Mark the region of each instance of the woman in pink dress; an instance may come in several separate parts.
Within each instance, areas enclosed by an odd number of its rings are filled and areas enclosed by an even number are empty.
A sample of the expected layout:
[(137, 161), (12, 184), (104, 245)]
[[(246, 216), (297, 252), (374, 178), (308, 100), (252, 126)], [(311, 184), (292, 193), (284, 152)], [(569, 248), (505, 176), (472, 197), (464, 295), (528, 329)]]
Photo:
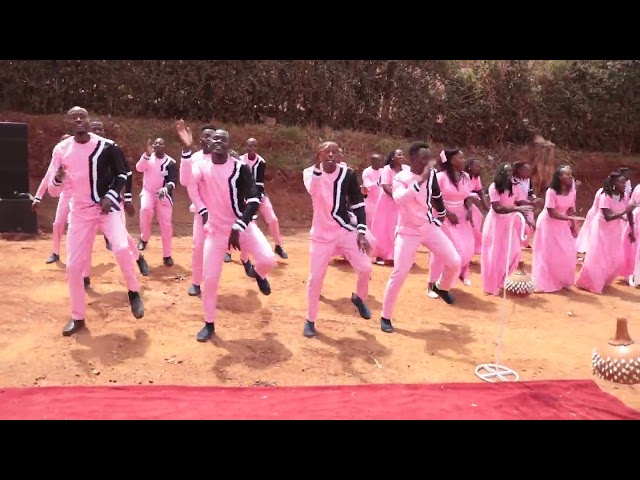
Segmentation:
[(481, 254), (482, 236), (482, 229), (485, 217), (479, 206), (481, 206), (484, 212), (488, 212), (490, 208), (489, 202), (483, 188), (480, 176), (481, 170), (481, 163), (479, 159), (474, 157), (467, 160), (464, 171), (469, 175), (470, 181), (470, 187), (472, 192), (478, 198), (471, 207), (472, 211), (473, 221), (472, 227), (475, 245), (474, 254)]
[[(587, 253), (581, 270), (576, 282), (576, 286), (582, 289), (599, 294), (619, 276), (623, 273), (625, 264), (625, 256), (622, 244), (622, 237), (625, 226), (624, 220), (626, 216), (632, 228), (634, 223), (632, 212), (636, 205), (628, 202), (628, 198), (624, 195), (625, 183), (625, 177), (617, 170), (611, 174), (605, 181), (602, 191), (597, 198), (597, 212), (592, 223), (587, 244)], [(629, 233), (631, 241), (635, 243), (635, 236), (633, 229)]]
[[(623, 274), (628, 280), (629, 285), (633, 287), (640, 286), (640, 242), (631, 242), (630, 234), (632, 229), (628, 221), (623, 230), (623, 248), (625, 252), (625, 267)], [(632, 213), (634, 221), (634, 235), (636, 239), (640, 238), (640, 223), (637, 218), (640, 214), (640, 207), (636, 207)], [(636, 205), (640, 205), (640, 184), (635, 187), (630, 195), (630, 202)]]
[(577, 253), (576, 241), (577, 233), (577, 227), (574, 219), (576, 195), (572, 169), (566, 165), (558, 168), (554, 173), (549, 187), (546, 192), (544, 208), (537, 219), (533, 248), (532, 275), (534, 280), (535, 292), (542, 293), (556, 292), (574, 285), (576, 277)]
[[(532, 208), (527, 206), (516, 206), (516, 197), (513, 191), (512, 174), (512, 165), (506, 162), (497, 169), (494, 180), (488, 190), (491, 208), (484, 222), (483, 229), (481, 260), (481, 274), (484, 294), (493, 295), (498, 295), (503, 286), (506, 279), (505, 270), (507, 263), (507, 257), (510, 251), (507, 276), (516, 270), (521, 255), (520, 240), (520, 233), (525, 223), (524, 214)], [(512, 218), (516, 215), (520, 218)]]
[(598, 213), (598, 208), (597, 203), (601, 193), (602, 193), (602, 187), (596, 191), (593, 203), (588, 211), (582, 226), (579, 231), (577, 239), (577, 252), (579, 253), (586, 254), (588, 246), (588, 241), (590, 234), (590, 230), (597, 213)]
[[(469, 277), (469, 264), (474, 254), (475, 244), (472, 226), (473, 222), (472, 213), (473, 199), (471, 179), (464, 169), (465, 164), (462, 151), (458, 149), (443, 150), (440, 155), (442, 170), (435, 175), (440, 188), (447, 214), (442, 226), (442, 230), (449, 239), (460, 256), (462, 268), (459, 274), (460, 279), (467, 286), (471, 285)], [(429, 292), (433, 291), (432, 286), (441, 276), (444, 266), (443, 259), (430, 253), (430, 273)]]
[(371, 233), (376, 240), (375, 252), (376, 260), (376, 264), (381, 265), (392, 262), (394, 257), (394, 245), (395, 231), (397, 223), (398, 209), (392, 197), (392, 185), (393, 179), (397, 173), (404, 169), (408, 170), (409, 166), (404, 164), (404, 158), (402, 150), (397, 149), (388, 155), (379, 180), (382, 191), (378, 202), (374, 219), (371, 226)]

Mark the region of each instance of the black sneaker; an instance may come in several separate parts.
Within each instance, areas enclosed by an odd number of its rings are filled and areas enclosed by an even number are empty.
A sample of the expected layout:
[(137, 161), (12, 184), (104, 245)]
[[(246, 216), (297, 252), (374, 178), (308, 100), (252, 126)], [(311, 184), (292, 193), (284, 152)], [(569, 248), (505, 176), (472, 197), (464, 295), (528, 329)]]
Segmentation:
[(201, 290), (200, 286), (192, 284), (189, 288), (188, 291), (188, 295), (191, 296), (197, 296), (201, 295)]
[(140, 273), (144, 276), (148, 276), (149, 274), (149, 267), (145, 259), (141, 253), (139, 257), (136, 261), (137, 264), (139, 268)]
[(171, 256), (167, 257), (163, 257), (163, 262), (165, 266), (170, 267), (174, 265), (174, 262)]
[(455, 303), (455, 298), (449, 291), (441, 290), (439, 287), (437, 283), (435, 283), (432, 287), (432, 291), (438, 295), (441, 298), (448, 304), (451, 305)]
[(112, 247), (109, 241), (106, 236), (103, 236), (105, 241), (105, 245), (107, 250), (112, 251)]
[(386, 333), (391, 333), (393, 332), (393, 328), (392, 323), (390, 319), (386, 319), (382, 317), (380, 322), (381, 326), (381, 330)]
[(306, 320), (304, 328), (303, 335), (308, 338), (311, 338), (316, 336), (315, 322), (311, 322), (308, 320)]
[(213, 336), (215, 332), (215, 328), (214, 323), (205, 323), (204, 327), (199, 331), (196, 337), (197, 341), (200, 342), (205, 342), (211, 339)]
[(224, 261), (226, 263), (230, 263), (232, 260), (231, 254), (232, 253), (228, 252), (225, 254)]
[(46, 260), (46, 264), (50, 264), (58, 262), (60, 260), (60, 256), (58, 254), (52, 253), (48, 259)]
[(246, 276), (250, 278), (256, 278), (256, 273), (253, 265), (250, 260), (247, 260), (247, 262), (243, 262), (243, 264)]
[(352, 293), (351, 299), (352, 303), (356, 306), (360, 315), (364, 319), (371, 319), (371, 313), (368, 307), (361, 298), (354, 293)]
[(259, 289), (265, 296), (267, 296), (271, 294), (271, 288), (268, 279), (264, 278), (261, 278), (256, 272), (255, 276)]
[(276, 245), (274, 251), (275, 253), (283, 259), (288, 259), (288, 254), (283, 250), (282, 246), (278, 245)]
[(84, 277), (83, 279), (84, 287), (85, 289), (90, 287), (91, 284), (90, 277)]
[(129, 300), (131, 307), (131, 311), (135, 318), (139, 319), (144, 317), (144, 309), (142, 301), (139, 292), (135, 292), (129, 291), (128, 294)]
[(144, 251), (147, 245), (147, 242), (140, 239), (138, 244), (137, 247), (139, 251)]

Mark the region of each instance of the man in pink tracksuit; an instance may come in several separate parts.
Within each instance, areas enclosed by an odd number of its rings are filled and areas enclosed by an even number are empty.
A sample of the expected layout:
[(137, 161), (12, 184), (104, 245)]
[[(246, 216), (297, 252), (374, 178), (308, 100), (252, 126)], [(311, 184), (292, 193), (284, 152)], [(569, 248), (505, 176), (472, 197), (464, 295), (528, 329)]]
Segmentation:
[(365, 201), (365, 209), (367, 221), (367, 226), (370, 230), (376, 212), (378, 201), (382, 192), (382, 189), (379, 182), (384, 164), (384, 160), (382, 156), (378, 154), (371, 155), (370, 166), (364, 169), (362, 173), (362, 189)]
[[(70, 209), (70, 201), (71, 199), (70, 186), (66, 186), (60, 193), (58, 197), (58, 203), (53, 224), (53, 251), (49, 258), (46, 260), (46, 264), (51, 264), (60, 260), (60, 255), (61, 239), (64, 233), (64, 230), (67, 223)], [(36, 192), (32, 205), (33, 212), (37, 211), (37, 206), (41, 201), (55, 173), (52, 169), (50, 165)], [(70, 135), (63, 135), (59, 142), (61, 142), (70, 137)]]
[[(308, 297), (308, 311), (303, 333), (307, 337), (314, 337), (316, 333), (315, 325), (323, 282), (332, 255), (341, 254), (346, 258), (357, 273), (357, 282), (356, 293), (352, 293), (351, 300), (358, 310), (361, 317), (365, 319), (371, 319), (371, 313), (365, 302), (368, 298), (369, 281), (372, 265), (368, 255), (371, 247), (366, 237), (366, 218), (363, 199), (356, 173), (341, 162), (341, 155), (338, 145), (333, 142), (324, 142), (318, 148), (316, 155), (316, 163), (309, 184), (309, 192), (312, 198), (313, 212), (310, 255), (311, 262), (307, 293)], [(350, 209), (357, 219), (356, 226), (351, 224), (349, 213)]]
[(259, 207), (260, 194), (249, 168), (241, 162), (229, 156), (229, 133), (223, 130), (216, 130), (210, 140), (211, 148), (210, 161), (207, 157), (202, 161), (193, 164), (191, 149), (193, 142), (192, 133), (181, 119), (176, 128), (183, 146), (181, 171), (183, 183), (193, 187), (188, 190), (197, 212), (202, 215), (206, 234), (203, 258), (204, 271), (203, 276), (202, 300), (205, 319), (205, 324), (195, 338), (203, 343), (213, 336), (215, 329), (214, 323), (216, 318), (217, 290), (224, 262), (224, 257), (230, 247), (248, 252), (255, 260), (255, 278), (261, 292), (265, 295), (270, 295), (271, 291), (267, 276), (276, 263), (275, 257), (265, 236), (252, 221)]
[[(124, 194), (120, 197), (121, 215), (122, 221), (126, 229), (126, 215), (132, 218), (135, 214), (135, 208), (132, 201), (132, 196), (133, 174), (127, 162), (124, 153), (115, 142), (113, 147), (117, 148), (125, 159), (125, 165), (128, 171), (127, 176), (127, 180), (124, 189)], [(135, 241), (127, 231), (127, 235), (129, 248), (132, 255), (137, 264), (141, 274), (144, 276), (149, 276), (149, 267), (144, 257), (138, 249)], [(106, 134), (103, 122), (97, 118), (90, 121), (90, 130), (98, 136), (105, 138)], [(84, 284), (87, 289), (90, 285), (90, 276), (92, 260), (92, 254), (89, 254), (84, 272)], [(104, 239), (108, 250), (112, 249), (107, 237), (103, 232)]]
[[(420, 245), (424, 245), (433, 254), (441, 258), (444, 264), (443, 272), (433, 287), (433, 291), (450, 305), (456, 301), (448, 291), (456, 282), (461, 266), (461, 259), (454, 246), (441, 228), (442, 220), (446, 215), (446, 210), (436, 177), (436, 171), (428, 165), (432, 157), (428, 144), (416, 141), (409, 149), (410, 170), (403, 170), (395, 176), (392, 185), (392, 196), (398, 207), (398, 220), (394, 248), (394, 266), (385, 290), (382, 308), (381, 330), (390, 334), (393, 330), (391, 321), (393, 310), (401, 288), (414, 262), (416, 253)], [(432, 215), (432, 207), (437, 215)]]
[[(254, 138), (249, 138), (246, 142), (247, 153), (241, 156), (239, 160), (247, 165), (250, 169), (261, 196), (258, 212), (263, 218), (268, 225), (275, 244), (274, 252), (283, 259), (287, 259), (288, 256), (282, 247), (282, 241), (279, 226), (279, 222), (269, 198), (265, 192), (264, 179), (266, 164), (264, 158), (257, 154), (257, 140)], [(248, 255), (241, 252), (241, 260), (245, 263), (248, 259)]]
[(71, 206), (67, 239), (67, 257), (66, 268), (72, 307), (72, 317), (62, 330), (65, 336), (72, 335), (84, 327), (86, 310), (83, 274), (98, 228), (102, 228), (112, 244), (113, 252), (126, 280), (131, 311), (136, 318), (143, 318), (144, 310), (139, 291), (139, 286), (128, 245), (126, 228), (122, 222), (120, 202), (120, 193), (126, 184), (128, 168), (121, 151), (114, 147), (113, 141), (98, 136), (89, 131), (89, 114), (84, 108), (74, 107), (67, 112), (66, 122), (74, 128), (74, 136), (63, 141), (54, 148), (51, 165), (54, 175), (48, 188), (51, 195), (59, 194), (66, 186), (71, 193)]
[(172, 223), (173, 193), (177, 179), (177, 165), (176, 161), (164, 153), (165, 145), (163, 138), (158, 138), (152, 143), (148, 141), (147, 148), (136, 165), (136, 170), (144, 174), (141, 196), (140, 217), (140, 225), (141, 233), (138, 247), (141, 251), (145, 249), (151, 235), (151, 228), (154, 212), (156, 211), (161, 234), (164, 265), (171, 267), (174, 263), (171, 256), (171, 245), (173, 233)]
[[(207, 209), (201, 205), (200, 211), (196, 211), (195, 204), (192, 203), (189, 209), (194, 215), (192, 239), (192, 280), (191, 285), (188, 290), (188, 295), (193, 296), (201, 295), (201, 285), (203, 274), (203, 254), (205, 238), (205, 234), (203, 217), (207, 214)], [(200, 142), (201, 150), (191, 155), (191, 164), (194, 165), (201, 162), (211, 162), (212, 143), (212, 139), (217, 129), (213, 126), (207, 125), (201, 129), (200, 136)], [(187, 185), (187, 180), (190, 176), (184, 174), (186, 168), (179, 168), (180, 184), (186, 187), (190, 198), (197, 198), (197, 187), (195, 184)]]

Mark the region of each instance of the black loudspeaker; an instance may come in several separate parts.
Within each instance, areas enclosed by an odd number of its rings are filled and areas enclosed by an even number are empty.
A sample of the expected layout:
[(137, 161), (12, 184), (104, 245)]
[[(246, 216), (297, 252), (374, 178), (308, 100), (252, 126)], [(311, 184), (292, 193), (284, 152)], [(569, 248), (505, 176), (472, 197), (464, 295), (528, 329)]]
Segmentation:
[(37, 216), (32, 210), (32, 203), (30, 199), (25, 198), (19, 199), (0, 199), (0, 233), (20, 233), (33, 234), (37, 233)]
[(29, 192), (29, 174), (28, 151), (28, 124), (22, 123), (0, 122), (0, 199), (11, 199), (16, 197), (14, 192), (23, 193)]

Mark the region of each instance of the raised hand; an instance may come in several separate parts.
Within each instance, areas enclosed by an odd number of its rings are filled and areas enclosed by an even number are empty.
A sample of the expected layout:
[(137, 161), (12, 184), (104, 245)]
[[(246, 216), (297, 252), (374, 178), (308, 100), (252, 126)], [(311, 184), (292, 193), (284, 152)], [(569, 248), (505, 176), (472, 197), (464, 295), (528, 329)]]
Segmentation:
[(149, 156), (153, 153), (153, 150), (152, 143), (151, 139), (148, 139), (147, 142), (145, 150), (146, 155)]
[(177, 122), (176, 129), (179, 139), (185, 149), (190, 149), (193, 144), (193, 137), (192, 133), (190, 129), (182, 119)]

